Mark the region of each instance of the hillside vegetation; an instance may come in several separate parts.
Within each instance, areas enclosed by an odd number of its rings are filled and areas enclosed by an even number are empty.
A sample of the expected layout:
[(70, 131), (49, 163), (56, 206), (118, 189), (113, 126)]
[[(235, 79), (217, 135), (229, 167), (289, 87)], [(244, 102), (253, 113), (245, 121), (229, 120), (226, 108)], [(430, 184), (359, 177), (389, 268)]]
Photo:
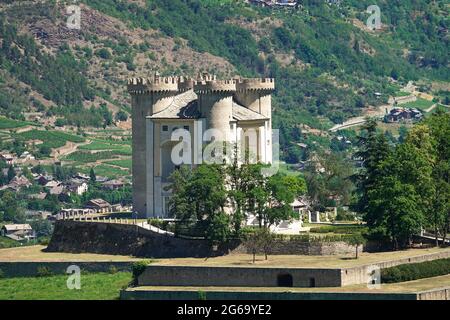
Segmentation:
[[(124, 87), (126, 77), (136, 75), (148, 75), (157, 70), (164, 74), (194, 74), (204, 70), (224, 76), (276, 77), (277, 91), (274, 98), (274, 127), (281, 129), (281, 142), (285, 156), (293, 143), (301, 141), (297, 131), (300, 123), (323, 130), (352, 116), (358, 115), (367, 107), (386, 103), (390, 95), (395, 95), (409, 80), (420, 81), (426, 84), (448, 82), (448, 45), (449, 7), (445, 1), (378, 1), (381, 11), (382, 29), (373, 31), (364, 26), (370, 14), (365, 11), (372, 2), (351, 0), (335, 5), (319, 0), (304, 0), (298, 9), (278, 10), (257, 7), (241, 1), (195, 0), (153, 0), (141, 1), (109, 0), (82, 0), (82, 30), (68, 30), (65, 26), (67, 15), (64, 8), (72, 1), (3, 1), (0, 7), (0, 114), (22, 121), (24, 111), (38, 111), (65, 119), (65, 123), (80, 126), (107, 126), (113, 123), (113, 114), (119, 111), (130, 112), (129, 99)], [(448, 97), (448, 90), (440, 88), (438, 97)]]

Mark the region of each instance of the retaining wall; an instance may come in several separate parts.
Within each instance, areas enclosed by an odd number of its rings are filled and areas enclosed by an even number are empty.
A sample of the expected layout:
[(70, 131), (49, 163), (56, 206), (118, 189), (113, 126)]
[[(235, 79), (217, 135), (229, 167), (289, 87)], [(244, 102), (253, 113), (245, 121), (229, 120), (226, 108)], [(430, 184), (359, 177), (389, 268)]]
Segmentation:
[(279, 276), (288, 275), (292, 276), (292, 287), (337, 287), (341, 286), (341, 269), (318, 269), (296, 268), (261, 268), (239, 267), (200, 267), (178, 266), (149, 266), (138, 278), (138, 286), (191, 286), (208, 287), (212, 286), (223, 287), (278, 287)]
[(342, 286), (365, 283), (369, 280), (369, 273), (373, 268), (374, 266), (382, 269), (396, 266), (404, 264), (425, 262), (439, 259), (450, 258), (450, 251), (444, 251), (446, 252), (431, 253), (407, 258), (403, 258), (389, 261), (379, 262), (369, 265), (360, 266), (351, 268), (342, 268)]
[(81, 253), (85, 252), (92, 253), (120, 255), (130, 255), (140, 257), (166, 258), (181, 257), (205, 257), (214, 255), (208, 242), (203, 240), (196, 240), (177, 238), (169, 235), (161, 234), (133, 225), (128, 225), (115, 223), (87, 222), (72, 221), (64, 220), (56, 223), (54, 232), (46, 252), (58, 252)]
[[(162, 258), (181, 257), (206, 257), (237, 253), (251, 253), (245, 245), (237, 240), (220, 246), (214, 252), (209, 241), (200, 239), (191, 239), (179, 238), (155, 232), (133, 225), (99, 222), (85, 222), (65, 220), (56, 222), (55, 230), (48, 248), (49, 252), (61, 252), (80, 253), (84, 252), (95, 253), (129, 255), (144, 257)], [(322, 243), (314, 242), (309, 243), (295, 240), (274, 241), (270, 253), (272, 255), (346, 255), (355, 253), (355, 247), (348, 245), (344, 242), (326, 242)]]

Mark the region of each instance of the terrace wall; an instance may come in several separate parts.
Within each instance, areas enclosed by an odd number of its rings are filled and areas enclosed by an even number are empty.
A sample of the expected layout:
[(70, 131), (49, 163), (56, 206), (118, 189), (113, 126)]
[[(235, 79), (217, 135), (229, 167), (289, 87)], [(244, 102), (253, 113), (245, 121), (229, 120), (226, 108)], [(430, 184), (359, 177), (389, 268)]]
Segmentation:
[[(163, 258), (178, 257), (205, 257), (221, 255), (232, 253), (251, 253), (245, 245), (239, 241), (232, 241), (220, 247), (213, 251), (209, 241), (200, 239), (190, 239), (180, 238), (154, 232), (137, 226), (117, 223), (93, 222), (94, 221), (85, 222), (65, 220), (56, 222), (55, 230), (47, 250), (51, 252), (59, 252), (80, 253), (84, 252), (106, 254), (129, 255), (141, 257)], [(342, 242), (327, 242), (321, 243), (313, 242), (309, 243), (299, 240), (282, 240), (274, 242), (270, 254), (275, 255), (346, 255), (355, 253), (355, 247)]]

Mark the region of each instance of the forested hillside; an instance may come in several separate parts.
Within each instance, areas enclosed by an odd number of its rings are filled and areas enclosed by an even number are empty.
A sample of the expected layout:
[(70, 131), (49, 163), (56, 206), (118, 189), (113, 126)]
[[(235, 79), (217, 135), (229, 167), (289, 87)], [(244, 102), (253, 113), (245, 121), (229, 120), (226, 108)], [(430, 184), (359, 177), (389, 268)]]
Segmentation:
[[(365, 107), (383, 104), (409, 80), (418, 81), (431, 88), (434, 83), (449, 82), (448, 53), (449, 4), (443, 1), (407, 0), (380, 0), (382, 29), (373, 31), (364, 26), (370, 14), (365, 11), (372, 2), (355, 0), (343, 1), (338, 6), (322, 0), (302, 0), (298, 9), (275, 9), (255, 7), (242, 1), (222, 0), (82, 0), (81, 30), (68, 30), (65, 26), (67, 16), (65, 7), (73, 1), (2, 1), (0, 20), (0, 114), (21, 120), (25, 111), (41, 111), (64, 118), (67, 123), (82, 126), (98, 126), (111, 124), (111, 113), (129, 112), (129, 102), (124, 88), (125, 78), (134, 75), (147, 75), (157, 70), (164, 74), (195, 74), (199, 71), (206, 70), (224, 76), (268, 76), (277, 78), (277, 90), (274, 101), (275, 127), (282, 129), (282, 143), (287, 149), (286, 140), (298, 139), (298, 124), (303, 123), (315, 128), (325, 129), (351, 116), (358, 115)], [(449, 95), (445, 89), (440, 96)], [(88, 112), (80, 112), (84, 107)]]

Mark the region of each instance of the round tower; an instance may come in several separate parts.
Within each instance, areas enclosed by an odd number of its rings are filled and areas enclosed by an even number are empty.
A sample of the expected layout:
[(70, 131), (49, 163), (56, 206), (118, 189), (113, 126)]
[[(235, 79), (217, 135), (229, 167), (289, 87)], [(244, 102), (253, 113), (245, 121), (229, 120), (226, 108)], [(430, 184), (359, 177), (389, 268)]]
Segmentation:
[(206, 117), (207, 125), (206, 129), (214, 128), (220, 131), (222, 135), (222, 139), (225, 141), (229, 140), (230, 130), (230, 122), (232, 119), (232, 114), (233, 96), (236, 91), (236, 85), (234, 80), (216, 80), (216, 77), (207, 75), (203, 77), (194, 85), (194, 90), (198, 96), (199, 109), (203, 117)]
[(236, 94), (236, 98), (237, 102), (251, 110), (259, 113), (271, 119), (271, 95), (275, 89), (275, 82), (273, 78), (256, 78), (254, 79), (243, 79), (237, 80), (236, 87), (237, 91)]
[(146, 156), (149, 143), (148, 139), (153, 140), (153, 132), (147, 133), (146, 118), (165, 109), (171, 104), (178, 92), (178, 79), (175, 77), (162, 77), (156, 75), (152, 78), (133, 78), (128, 80), (128, 91), (132, 98), (132, 111), (133, 163), (133, 205), (134, 211), (138, 212), (140, 216), (146, 216), (147, 212), (147, 194), (148, 190), (146, 173), (148, 160)]

